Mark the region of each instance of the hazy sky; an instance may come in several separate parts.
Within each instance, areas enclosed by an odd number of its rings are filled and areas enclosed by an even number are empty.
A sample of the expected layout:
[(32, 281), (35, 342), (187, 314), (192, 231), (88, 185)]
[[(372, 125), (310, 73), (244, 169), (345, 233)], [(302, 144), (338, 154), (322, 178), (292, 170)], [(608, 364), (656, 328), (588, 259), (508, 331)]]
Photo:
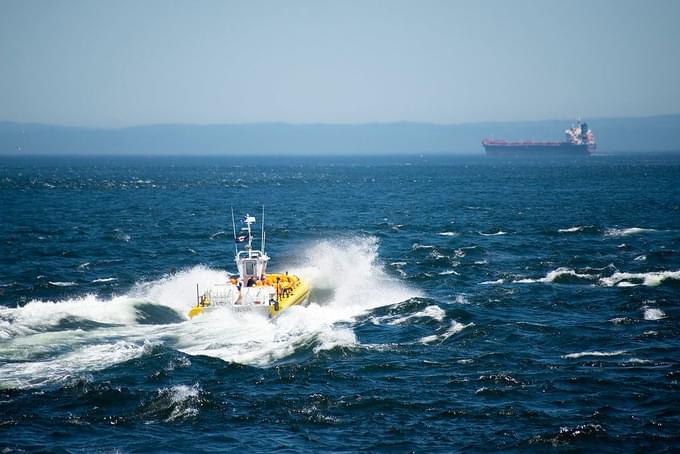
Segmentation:
[(0, 120), (108, 127), (154, 123), (315, 122), (369, 122), (422, 121), (442, 123), (608, 116), (639, 116), (680, 112), (680, 1), (579, 1), (451, 1), (117, 1), (0, 1)]

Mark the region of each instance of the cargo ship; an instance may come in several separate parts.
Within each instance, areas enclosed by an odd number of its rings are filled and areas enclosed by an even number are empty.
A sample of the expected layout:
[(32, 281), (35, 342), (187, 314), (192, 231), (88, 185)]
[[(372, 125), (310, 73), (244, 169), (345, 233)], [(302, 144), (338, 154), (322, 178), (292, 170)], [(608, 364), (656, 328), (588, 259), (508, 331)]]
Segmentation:
[(590, 155), (595, 151), (596, 145), (593, 134), (585, 122), (577, 121), (573, 126), (565, 130), (565, 140), (557, 142), (521, 141), (510, 141), (490, 139), (484, 139), (482, 143), (487, 154), (493, 155)]

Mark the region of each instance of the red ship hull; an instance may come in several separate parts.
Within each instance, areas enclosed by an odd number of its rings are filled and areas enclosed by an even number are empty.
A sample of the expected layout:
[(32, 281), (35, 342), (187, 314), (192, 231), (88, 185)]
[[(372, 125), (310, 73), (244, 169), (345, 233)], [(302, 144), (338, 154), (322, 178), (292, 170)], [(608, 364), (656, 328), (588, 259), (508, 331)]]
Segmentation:
[(556, 155), (582, 155), (586, 156), (592, 154), (596, 148), (596, 144), (574, 144), (567, 142), (508, 142), (502, 141), (484, 140), (482, 143), (487, 154), (492, 155)]

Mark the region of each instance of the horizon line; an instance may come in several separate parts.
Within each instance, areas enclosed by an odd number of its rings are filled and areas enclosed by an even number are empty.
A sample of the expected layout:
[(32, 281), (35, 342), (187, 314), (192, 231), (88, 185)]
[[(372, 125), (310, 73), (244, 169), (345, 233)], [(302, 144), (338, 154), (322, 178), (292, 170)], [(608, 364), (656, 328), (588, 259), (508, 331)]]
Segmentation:
[[(8, 120), (0, 120), (0, 124), (6, 124), (40, 126), (76, 129), (103, 130), (119, 130), (152, 127), (203, 127), (226, 126), (255, 126), (260, 125), (297, 127), (295, 126), (344, 126), (348, 127), (367, 126), (414, 125), (425, 125), (445, 127), (452, 126), (464, 126), (490, 124), (508, 124), (575, 121), (584, 117), (574, 118), (549, 118), (537, 120), (501, 120), (475, 121), (451, 123), (405, 120), (385, 121), (355, 122), (302, 122), (270, 121), (236, 122), (210, 123), (179, 123), (175, 122), (161, 123), (150, 123), (122, 126), (94, 126), (70, 125), (55, 123)], [(629, 116), (603, 116), (591, 117), (586, 121), (611, 120), (638, 119), (672, 117), (680, 116), (680, 111), (676, 113)]]

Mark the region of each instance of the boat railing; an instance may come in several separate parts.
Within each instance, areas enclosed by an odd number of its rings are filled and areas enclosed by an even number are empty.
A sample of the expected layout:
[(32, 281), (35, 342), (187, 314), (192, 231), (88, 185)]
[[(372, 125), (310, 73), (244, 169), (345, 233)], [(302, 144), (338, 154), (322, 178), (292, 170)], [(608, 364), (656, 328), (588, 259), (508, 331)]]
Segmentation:
[(237, 255), (237, 259), (257, 258), (262, 257), (265, 255), (259, 250), (253, 249), (251, 250), (239, 251)]
[(223, 305), (232, 303), (238, 299), (238, 289), (230, 285), (215, 285), (209, 292), (209, 297), (211, 304), (216, 305)]
[(269, 302), (271, 287), (260, 286), (256, 287), (246, 287), (242, 289), (242, 301), (246, 304), (261, 305), (265, 304), (269, 304)]

